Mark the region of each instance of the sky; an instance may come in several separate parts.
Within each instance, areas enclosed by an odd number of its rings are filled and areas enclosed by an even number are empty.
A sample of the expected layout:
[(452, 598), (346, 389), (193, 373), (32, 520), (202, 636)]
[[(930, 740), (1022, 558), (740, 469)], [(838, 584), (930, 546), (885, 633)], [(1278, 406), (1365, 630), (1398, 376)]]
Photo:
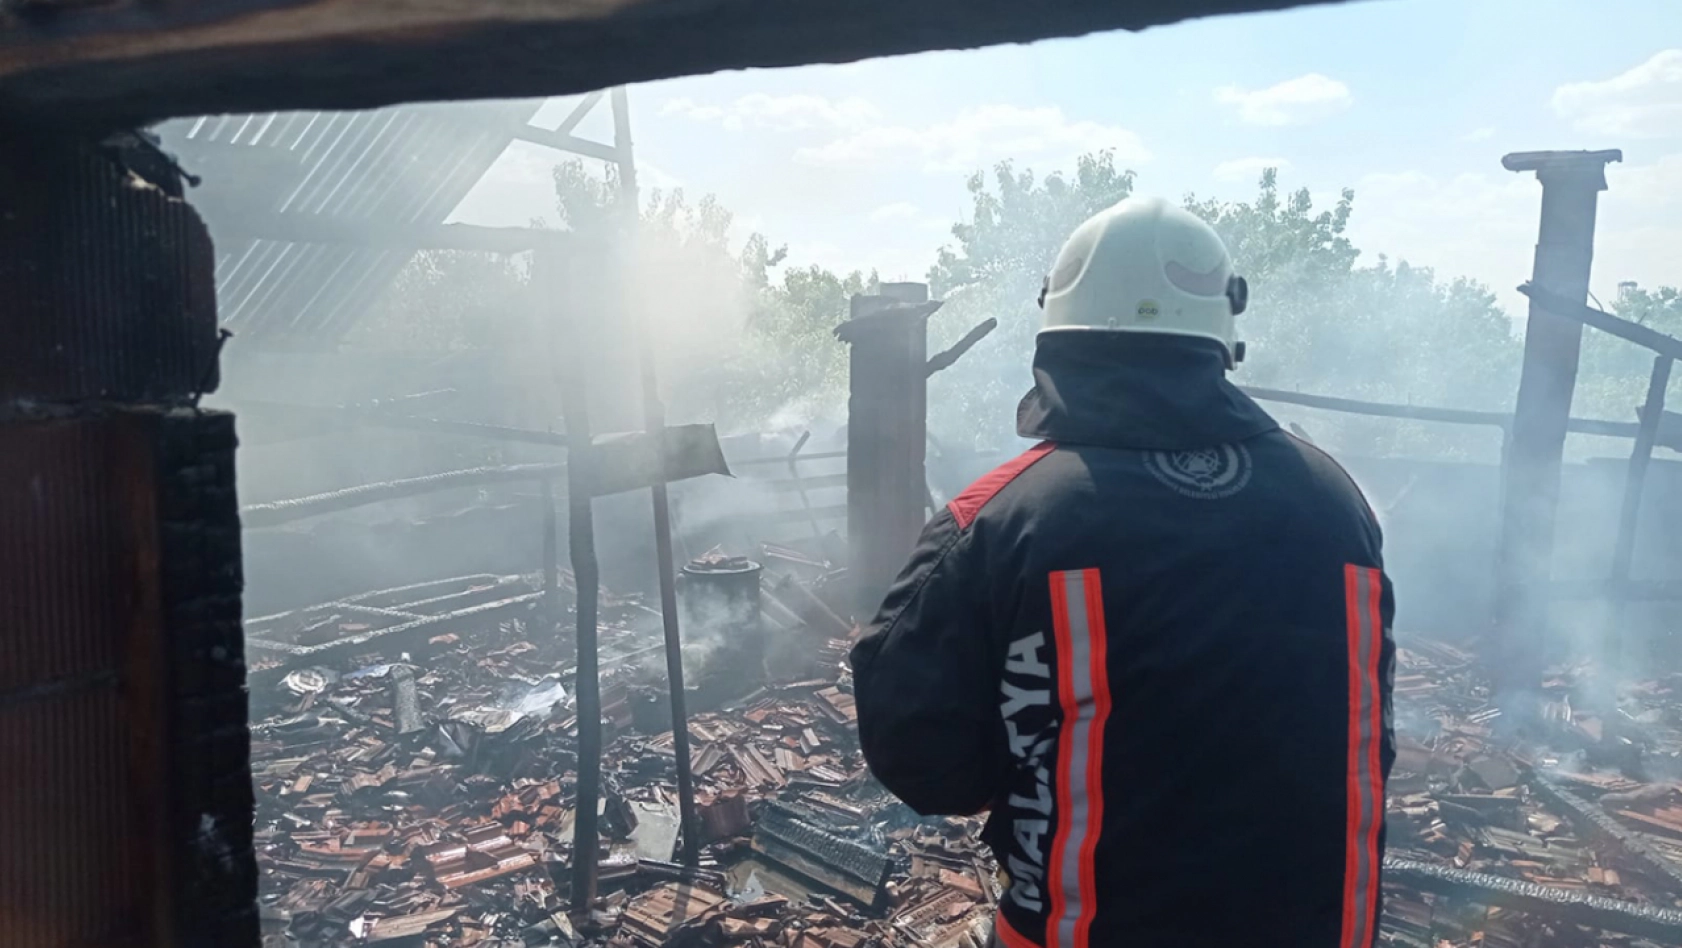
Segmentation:
[[(1534, 176), (1505, 172), (1499, 158), (1512, 151), (1621, 148), (1625, 161), (1608, 170), (1609, 191), (1601, 197), (1593, 291), (1606, 300), (1625, 279), (1648, 285), (1682, 285), (1682, 3), (1677, 0), (1365, 0), (1344, 4), (1196, 21), (1146, 31), (792, 69), (741, 71), (640, 85), (628, 92), (641, 187), (681, 188), (691, 200), (710, 194), (736, 215), (736, 239), (758, 232), (789, 249), (788, 265), (879, 272), (884, 279), (921, 279), (970, 206), (965, 179), (1006, 159), (1042, 174), (1072, 168), (1078, 154), (1110, 148), (1119, 166), (1138, 172), (1138, 193), (1249, 199), (1262, 167), (1278, 165), (1285, 188), (1307, 187), (1328, 208), (1345, 186), (1356, 192), (1350, 235), (1370, 265), (1379, 254), (1488, 283), (1514, 316), (1524, 300), (1512, 288), (1529, 277), (1542, 192)], [(559, 156), (538, 146), (515, 145), (458, 209), (455, 220), (518, 226), (553, 210), (547, 171)], [(577, 132), (603, 141), (612, 137), (605, 104)], [(533, 121), (554, 126), (570, 107), (557, 100)]]

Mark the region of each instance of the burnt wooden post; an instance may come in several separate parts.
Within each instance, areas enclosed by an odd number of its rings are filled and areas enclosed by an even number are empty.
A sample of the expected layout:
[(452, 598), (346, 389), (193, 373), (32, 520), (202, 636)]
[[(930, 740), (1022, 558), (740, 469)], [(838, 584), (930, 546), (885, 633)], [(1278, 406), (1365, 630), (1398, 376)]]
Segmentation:
[[(1496, 665), (1513, 684), (1534, 684), (1548, 644), (1545, 586), (1551, 581), (1554, 532), (1564, 445), (1579, 361), (1583, 325), (1574, 320), (1558, 318), (1532, 300), (1528, 315), (1522, 373), (1503, 468), (1502, 510), (1495, 583)], [(1507, 155), (1502, 162), (1507, 171), (1534, 171), (1543, 188), (1539, 237), (1534, 258), (1532, 284), (1578, 304), (1586, 300), (1591, 266), (1598, 194), (1606, 189), (1605, 165), (1622, 159), (1618, 151), (1540, 152)]]
[(848, 498), (849, 572), (854, 618), (868, 622), (913, 548), (926, 519), (927, 318), (942, 304), (929, 301), (925, 284), (883, 284), (880, 295), (859, 295), (852, 298), (850, 319), (835, 329), (836, 337), (850, 346), (847, 478)]
[[(242, 577), (233, 416), (194, 407), (217, 382), (218, 341), (211, 243), (202, 221), (183, 200), (169, 163), (131, 138), (123, 146), (65, 133), (0, 127), (0, 502), (0, 935), (7, 948), (119, 943), (152, 948), (253, 948), (259, 940), (241, 602)], [(150, 184), (129, 173), (131, 165), (162, 175)]]
[(541, 248), (534, 258), (532, 285), (537, 294), (536, 304), (551, 330), (551, 352), (568, 444), (567, 483), (569, 557), (575, 580), (577, 774), (570, 902), (574, 915), (588, 914), (596, 898), (599, 869), (599, 814), (602, 732), (598, 643), (599, 571), (594, 542), (591, 424), (589, 400), (589, 348), (581, 343), (580, 324), (593, 290), (583, 261), (570, 258), (563, 249)]
[(1610, 582), (1614, 605), (1610, 636), (1613, 654), (1621, 662), (1624, 657), (1625, 639), (1623, 633), (1624, 606), (1628, 598), (1631, 567), (1640, 520), (1640, 513), (1646, 478), (1664, 414), (1665, 397), (1674, 364), (1669, 356), (1661, 354), (1655, 357), (1645, 401), (1641, 409), (1640, 424), (1626, 472), (1626, 481), (1613, 555)]

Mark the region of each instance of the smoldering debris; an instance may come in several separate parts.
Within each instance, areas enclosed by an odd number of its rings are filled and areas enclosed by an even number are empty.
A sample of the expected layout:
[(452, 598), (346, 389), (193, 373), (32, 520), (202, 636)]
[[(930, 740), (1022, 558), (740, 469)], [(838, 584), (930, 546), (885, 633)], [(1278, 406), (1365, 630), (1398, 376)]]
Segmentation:
[[(273, 711), (253, 728), (266, 945), (309, 948), (380, 943), (441, 946), (610, 945), (620, 948), (983, 946), (1002, 886), (975, 819), (919, 819), (871, 781), (860, 754), (845, 654), (854, 633), (839, 617), (836, 573), (821, 554), (783, 546), (761, 552), (769, 568), (759, 589), (768, 654), (797, 655), (718, 706), (690, 716), (701, 867), (681, 867), (672, 742), (658, 665), (637, 660), (659, 645), (657, 624), (637, 601), (604, 595), (602, 619), (604, 761), (600, 897), (586, 918), (567, 913), (577, 763), (568, 642), (541, 622), (534, 602), (518, 614), (489, 613), (418, 642), (410, 636), (308, 654), (308, 663), (264, 682)], [(1542, 731), (1510, 738), (1472, 654), (1445, 644), (1403, 635), (1396, 679), (1397, 758), (1391, 790), (1383, 945), (1429, 948), (1547, 945), (1551, 948), (1653, 948), (1682, 941), (1682, 675), (1605, 689), (1587, 666), (1557, 669), (1540, 689)], [(454, 607), (462, 590), (448, 584), (422, 591)], [(749, 676), (742, 668), (714, 662), (708, 675)], [(740, 571), (744, 562), (715, 556), (714, 567)], [(506, 600), (506, 587), (475, 598)]]
[(1603, 687), (1589, 664), (1551, 670), (1536, 696), (1541, 712), (1531, 727), (1509, 726), (1474, 655), (1444, 643), (1402, 636), (1395, 682), (1397, 751), (1388, 800), (1385, 923), (1380, 944), (1427, 948), (1480, 945), (1635, 946), (1675, 944), (1682, 934), (1682, 788), (1682, 673), (1611, 690)]

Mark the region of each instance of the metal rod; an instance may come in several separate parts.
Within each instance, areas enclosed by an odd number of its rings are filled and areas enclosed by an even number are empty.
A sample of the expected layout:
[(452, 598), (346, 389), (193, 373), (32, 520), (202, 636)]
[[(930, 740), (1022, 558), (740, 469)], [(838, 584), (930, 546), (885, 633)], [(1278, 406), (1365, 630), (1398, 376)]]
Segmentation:
[[(672, 717), (676, 776), (678, 788), (683, 864), (692, 870), (699, 866), (699, 824), (697, 820), (687, 719), (680, 630), (675, 587), (676, 575), (671, 531), (667, 460), (664, 439), (655, 439), (660, 475), (651, 490), (658, 575)], [(619, 87), (611, 91), (610, 99), (614, 125), (614, 145), (620, 164), (621, 209), (627, 221), (626, 236), (633, 240), (638, 219), (638, 195), (626, 89)], [(640, 306), (634, 303), (629, 307), (634, 329), (640, 337), (640, 361), (646, 431), (656, 435), (665, 428), (665, 410), (659, 394), (654, 340)]]
[[(595, 900), (599, 871), (599, 813), (602, 742), (598, 644), (599, 570), (595, 551), (592, 502), (586, 482), (591, 447), (588, 392), (588, 350), (580, 344), (576, 321), (584, 316), (576, 302), (560, 314), (550, 314), (566, 335), (552, 352), (566, 433), (572, 438), (568, 464), (569, 552), (576, 589), (576, 716), (578, 736), (577, 777), (571, 894), (572, 911), (580, 915), (589, 912)], [(534, 285), (541, 290), (540, 299), (555, 299), (574, 287), (565, 268), (570, 261), (580, 273), (584, 262), (551, 253), (539, 256), (534, 265)], [(577, 293), (569, 293), (565, 298), (576, 300)]]
[(559, 599), (558, 527), (552, 479), (544, 479), (542, 493), (544, 530), (543, 539), (543, 570), (544, 616), (549, 634), (558, 634), (560, 620)]
[(810, 439), (811, 434), (808, 430), (803, 432), (788, 456), (787, 468), (803, 509), (810, 518), (814, 536), (822, 537), (822, 528), (815, 516), (812, 516), (813, 508), (798, 468), (799, 454)]
[(1654, 360), (1647, 396), (1641, 413), (1640, 427), (1626, 471), (1626, 480), (1611, 570), (1611, 585), (1613, 593), (1613, 619), (1610, 629), (1611, 645), (1615, 658), (1622, 660), (1624, 643), (1622, 628), (1625, 600), (1623, 590), (1629, 579), (1645, 481), (1664, 411), (1665, 396), (1672, 371), (1673, 359), (1666, 355), (1657, 355)]

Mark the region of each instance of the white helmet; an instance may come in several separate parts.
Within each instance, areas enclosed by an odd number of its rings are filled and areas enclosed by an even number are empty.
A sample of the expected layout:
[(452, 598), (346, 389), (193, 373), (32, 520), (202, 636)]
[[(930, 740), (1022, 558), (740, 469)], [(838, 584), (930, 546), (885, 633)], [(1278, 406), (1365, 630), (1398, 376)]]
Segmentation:
[(1235, 317), (1246, 309), (1248, 288), (1244, 279), (1233, 274), (1230, 256), (1216, 231), (1193, 214), (1158, 198), (1129, 198), (1092, 217), (1076, 229), (1061, 250), (1051, 275), (1046, 278), (1040, 302), (1045, 314), (1043, 331), (1091, 330), (1158, 333), (1207, 338), (1222, 344), (1230, 369), (1243, 359), (1244, 345), (1236, 339)]

